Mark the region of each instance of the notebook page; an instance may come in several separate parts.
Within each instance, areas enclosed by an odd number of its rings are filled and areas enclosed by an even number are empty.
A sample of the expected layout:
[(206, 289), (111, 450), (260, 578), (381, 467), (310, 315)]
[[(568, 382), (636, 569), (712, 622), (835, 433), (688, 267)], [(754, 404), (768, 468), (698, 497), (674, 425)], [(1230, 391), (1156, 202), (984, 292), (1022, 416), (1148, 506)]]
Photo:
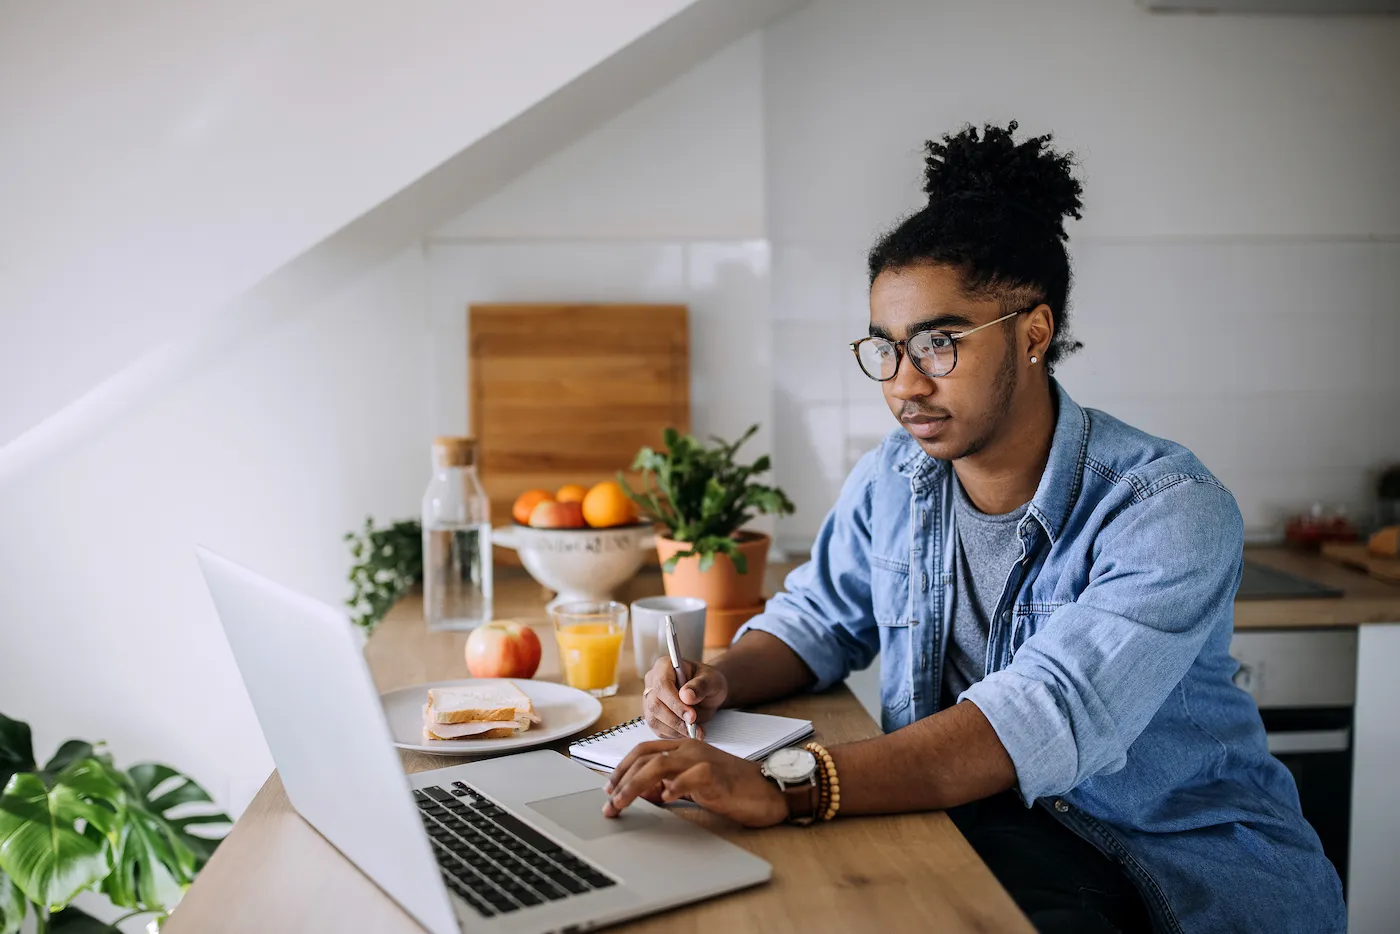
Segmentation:
[[(756, 760), (811, 733), (811, 721), (727, 710), (718, 712), (705, 726), (705, 742), (741, 758)], [(643, 722), (639, 721), (597, 738), (586, 738), (569, 746), (570, 756), (584, 763), (611, 770), (638, 744), (660, 738)]]
[(728, 711), (720, 711), (705, 727), (705, 741), (733, 755), (747, 759), (758, 759), (812, 732), (811, 722), (776, 716)]

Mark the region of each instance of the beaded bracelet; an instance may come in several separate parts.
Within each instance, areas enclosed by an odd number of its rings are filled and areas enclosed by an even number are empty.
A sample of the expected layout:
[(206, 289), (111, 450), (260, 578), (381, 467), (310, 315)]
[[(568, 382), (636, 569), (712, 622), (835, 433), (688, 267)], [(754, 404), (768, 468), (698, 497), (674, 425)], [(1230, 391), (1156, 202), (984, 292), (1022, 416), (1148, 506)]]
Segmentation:
[(817, 768), (813, 782), (816, 800), (812, 814), (812, 822), (820, 821), (827, 807), (827, 793), (828, 777), (820, 755), (814, 748), (815, 743), (807, 743), (802, 747), (813, 754), (817, 762)]
[(822, 767), (819, 783), (818, 819), (829, 822), (840, 809), (840, 792), (839, 781), (835, 764), (829, 752), (820, 743), (810, 742), (803, 747), (815, 755)]

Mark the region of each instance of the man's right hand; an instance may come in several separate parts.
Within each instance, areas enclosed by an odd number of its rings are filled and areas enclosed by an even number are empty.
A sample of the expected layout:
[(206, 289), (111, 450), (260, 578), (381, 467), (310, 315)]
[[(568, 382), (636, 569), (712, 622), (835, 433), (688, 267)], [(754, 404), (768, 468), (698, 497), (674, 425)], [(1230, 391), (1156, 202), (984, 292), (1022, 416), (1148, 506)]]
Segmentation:
[[(645, 694), (643, 708), (646, 723), (661, 738), (688, 737), (687, 723), (702, 724), (710, 719), (728, 697), (728, 686), (725, 676), (715, 668), (700, 662), (685, 660), (682, 664), (687, 679), (678, 689), (674, 670), (668, 657), (659, 658), (644, 678)], [(697, 729), (697, 738), (704, 739), (703, 727)]]

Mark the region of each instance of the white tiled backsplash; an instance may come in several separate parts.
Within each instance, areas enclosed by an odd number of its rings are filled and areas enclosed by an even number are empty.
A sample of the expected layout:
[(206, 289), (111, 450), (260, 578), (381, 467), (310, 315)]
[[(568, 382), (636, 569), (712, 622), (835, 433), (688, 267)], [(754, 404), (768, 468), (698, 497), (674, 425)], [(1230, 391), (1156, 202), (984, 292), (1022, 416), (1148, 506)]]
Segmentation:
[[(1392, 242), (1156, 241), (1074, 243), (1073, 331), (1086, 347), (1062, 365), (1059, 376), (1077, 400), (1189, 446), (1236, 493), (1249, 529), (1265, 533), (1287, 514), (1317, 501), (1357, 508), (1368, 500), (1375, 467), (1400, 458), (1400, 298), (1400, 244)], [(731, 437), (756, 420), (766, 427), (752, 450), (772, 449), (776, 479), (794, 499), (799, 513), (777, 524), (780, 544), (803, 548), (815, 534), (851, 466), (895, 425), (876, 384), (859, 374), (847, 345), (865, 332), (868, 321), (863, 242), (770, 245), (760, 240), (712, 242), (440, 241), (429, 243), (429, 303), (434, 342), (436, 428), (455, 431), (466, 424), (465, 308), (473, 301), (675, 301), (691, 306), (694, 429)]]
[[(1070, 244), (1077, 278), (1072, 293), (1072, 329), (1086, 348), (1063, 363), (1058, 375), (1077, 400), (1189, 447), (1234, 491), (1252, 533), (1267, 533), (1287, 514), (1316, 502), (1347, 505), (1361, 516), (1378, 464), (1400, 460), (1400, 305), (1400, 245), (1394, 242), (1280, 241), (1128, 241)], [(866, 330), (864, 243), (774, 244), (774, 413), (793, 420), (776, 434), (779, 478), (799, 504), (799, 514), (779, 526), (789, 544), (811, 539), (851, 465), (895, 425), (877, 386), (858, 373), (846, 345)]]
[[(433, 347), (434, 429), (443, 433), (468, 429), (466, 327), (468, 305), (487, 302), (561, 302), (682, 303), (690, 307), (692, 430), (699, 435), (735, 438), (755, 422), (763, 427), (745, 449), (754, 456), (774, 449), (773, 397), (771, 388), (772, 334), (767, 321), (770, 301), (769, 249), (763, 240), (695, 241), (487, 241), (440, 239), (428, 243), (429, 313)], [(772, 521), (758, 524), (772, 532)]]
[[(772, 427), (769, 369), (772, 355), (767, 317), (769, 298), (768, 246), (763, 240), (711, 242), (499, 241), (432, 241), (428, 249), (430, 327), (434, 336), (434, 424), (438, 430), (461, 430), (467, 427), (466, 315), (469, 304), (485, 302), (679, 302), (690, 306), (693, 427), (696, 432), (730, 437), (758, 421), (768, 433)], [(753, 442), (755, 450), (770, 444), (762, 435)]]

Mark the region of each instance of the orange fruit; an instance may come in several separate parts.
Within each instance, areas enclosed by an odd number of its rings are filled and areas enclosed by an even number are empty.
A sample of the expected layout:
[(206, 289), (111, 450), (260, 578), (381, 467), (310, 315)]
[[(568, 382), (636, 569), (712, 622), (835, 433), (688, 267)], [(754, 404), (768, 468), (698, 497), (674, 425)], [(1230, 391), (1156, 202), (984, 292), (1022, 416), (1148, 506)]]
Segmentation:
[(555, 500), (552, 494), (546, 490), (534, 489), (522, 493), (516, 500), (512, 509), (513, 519), (518, 523), (524, 525), (529, 523), (530, 515), (538, 503)]
[(554, 499), (559, 502), (577, 502), (581, 503), (584, 499), (588, 492), (587, 488), (581, 485), (575, 484), (569, 484), (560, 488), (555, 494)]
[(583, 518), (591, 526), (597, 528), (606, 528), (632, 524), (638, 521), (639, 514), (636, 504), (629, 498), (616, 481), (606, 481), (596, 485), (589, 490), (582, 503)]

